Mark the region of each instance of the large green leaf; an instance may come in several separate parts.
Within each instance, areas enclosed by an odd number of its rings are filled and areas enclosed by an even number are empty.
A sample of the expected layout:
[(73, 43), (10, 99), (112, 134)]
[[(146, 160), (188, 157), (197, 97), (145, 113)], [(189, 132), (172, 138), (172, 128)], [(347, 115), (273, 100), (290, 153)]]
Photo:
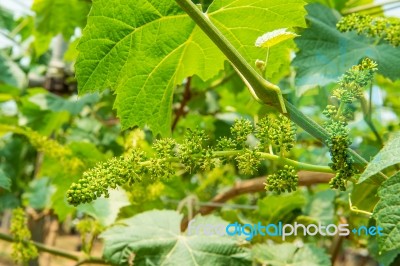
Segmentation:
[[(148, 265), (183, 265), (187, 266), (196, 265), (251, 265), (251, 263), (247, 258), (247, 251), (237, 245), (236, 239), (232, 237), (196, 234), (187, 236), (180, 233), (180, 226), (182, 215), (174, 211), (162, 211), (156, 210), (139, 214), (131, 218), (121, 221), (122, 224), (113, 227), (104, 232), (101, 236), (105, 241), (104, 257), (108, 261), (116, 265), (128, 265), (130, 258), (135, 266)], [(215, 217), (210, 219), (203, 217), (196, 217), (197, 222), (215, 224)], [(220, 223), (226, 223), (222, 219)]]
[(400, 68), (395, 67), (400, 60), (400, 49), (394, 47), (388, 44), (384, 40), (375, 45), (376, 40), (368, 37), (360, 36), (353, 32), (341, 33), (336, 28), (336, 24), (341, 15), (337, 12), (319, 4), (311, 4), (306, 7), (309, 14), (307, 18), (311, 26), (301, 33), (301, 37), (294, 39), (300, 50), (292, 63), (298, 68), (296, 81), (298, 85), (324, 85), (335, 81), (352, 66), (357, 64), (362, 57), (369, 57), (378, 62), (378, 72), (391, 79), (395, 80), (400, 78)]
[(36, 27), (39, 32), (46, 35), (51, 34), (55, 35), (61, 32), (65, 38), (68, 39), (72, 36), (76, 27), (83, 27), (86, 21), (86, 17), (90, 8), (90, 1), (76, 0), (35, 0), (33, 4), (32, 8), (36, 13)]
[[(136, 1), (124, 0), (115, 1), (95, 0), (80, 42), (78, 46), (79, 55), (77, 59), (76, 70), (80, 93), (113, 88), (117, 95), (115, 103), (123, 128), (148, 125), (155, 134), (167, 134), (170, 130), (171, 108), (174, 86), (181, 83), (187, 77), (196, 74), (204, 80), (211, 78), (223, 68), (225, 58), (221, 52), (193, 21), (172, 0), (140, 0)], [(304, 21), (305, 12), (303, 8), (304, 3), (300, 0), (289, 0), (284, 2), (276, 0), (261, 1), (241, 0), (234, 1), (220, 0), (210, 5), (206, 15), (215, 24), (253, 66), (256, 59), (265, 59), (266, 50), (255, 47), (255, 41), (260, 35), (278, 28), (305, 26)], [(273, 68), (282, 67), (278, 64), (270, 64), (268, 71), (273, 74)]]
[(294, 266), (327, 266), (331, 265), (329, 256), (325, 253), (323, 249), (319, 248), (314, 245), (310, 244), (306, 244), (300, 248), (291, 243), (285, 243), (277, 245), (272, 245), (260, 244), (255, 246), (252, 250), (252, 255), (255, 260), (260, 263), (264, 265), (277, 266), (285, 266), (289, 265)]
[(376, 206), (373, 212), (373, 217), (375, 218), (377, 226), (383, 228), (382, 236), (378, 236), (379, 251), (387, 251), (391, 250), (400, 249), (400, 199), (399, 195), (400, 187), (400, 173), (397, 173), (382, 184), (378, 191), (378, 194), (381, 199)]
[(400, 163), (400, 134), (397, 134), (392, 137), (378, 153), (368, 165), (360, 177), (359, 182), (362, 182), (367, 180), (376, 181), (382, 181), (380, 177), (375, 174), (390, 166)]

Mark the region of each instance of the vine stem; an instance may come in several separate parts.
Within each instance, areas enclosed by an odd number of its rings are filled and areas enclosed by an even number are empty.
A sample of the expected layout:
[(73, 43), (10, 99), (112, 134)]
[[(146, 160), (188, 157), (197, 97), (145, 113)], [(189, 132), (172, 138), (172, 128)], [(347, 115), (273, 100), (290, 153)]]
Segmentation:
[[(267, 81), (263, 78), (253, 69), (233, 46), (215, 26), (206, 15), (199, 10), (192, 2), (191, 0), (175, 0), (177, 3), (194, 21), (214, 43), (219, 48), (252, 88), (257, 97), (265, 104), (276, 107), (279, 111), (305, 130), (308, 133), (326, 145), (329, 138), (328, 132), (314, 121), (306, 116), (287, 100), (283, 98), (279, 87)], [(354, 159), (356, 168), (362, 171), (368, 163), (365, 159), (352, 149), (347, 149)], [(388, 178), (387, 176), (382, 173), (378, 173), (381, 182)]]
[[(333, 173), (335, 172), (330, 168), (331, 167), (325, 166), (316, 165), (305, 163), (304, 163), (293, 160), (268, 153), (264, 152), (256, 152), (257, 156), (258, 155), (263, 159), (268, 159), (274, 161), (278, 161), (285, 164), (290, 165), (294, 167), (298, 170), (305, 170), (314, 172)], [(217, 151), (213, 153), (216, 157), (220, 157), (237, 155), (243, 152), (241, 151), (243, 150), (236, 151), (238, 150), (234, 150), (232, 151)]]
[[(256, 152), (262, 159), (266, 159), (293, 166), (298, 170), (304, 170), (314, 172), (331, 173), (335, 172), (328, 166), (317, 165), (299, 162), (294, 160), (264, 152)], [(212, 154), (214, 158), (234, 156), (242, 154), (245, 150), (229, 150), (227, 151), (213, 151)], [(179, 157), (170, 157), (166, 158), (157, 159), (160, 161), (173, 163), (179, 163), (180, 161)], [(153, 164), (153, 161), (145, 161), (138, 163), (143, 166), (147, 166)], [(200, 157), (202, 154), (195, 154), (191, 157)]]
[[(90, 257), (80, 256), (71, 252), (67, 252), (67, 251), (47, 246), (43, 244), (33, 241), (29, 241), (40, 251), (45, 252), (58, 256), (73, 260), (78, 262), (78, 265), (89, 263), (105, 265), (109, 265), (103, 259), (96, 257)], [(11, 236), (7, 234), (0, 232), (0, 239), (9, 242), (14, 242), (14, 238)]]
[(201, 12), (191, 0), (175, 0), (180, 7), (186, 12), (227, 57), (239, 72), (243, 75), (254, 91), (258, 98), (263, 100), (265, 104), (275, 106), (281, 113), (286, 113), (286, 109), (281, 91), (279, 87), (269, 82), (259, 75), (255, 69), (253, 69), (241, 55), (226, 38), (215, 26), (204, 13)]

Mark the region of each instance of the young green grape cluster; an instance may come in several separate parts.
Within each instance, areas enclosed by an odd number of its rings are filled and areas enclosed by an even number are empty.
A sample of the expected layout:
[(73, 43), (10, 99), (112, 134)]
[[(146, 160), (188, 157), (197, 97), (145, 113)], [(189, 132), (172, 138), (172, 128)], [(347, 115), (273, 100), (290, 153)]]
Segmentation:
[(340, 86), (333, 91), (333, 96), (337, 98), (342, 102), (348, 104), (353, 102), (363, 97), (364, 89), (372, 80), (375, 72), (377, 71), (377, 64), (372, 60), (368, 58), (364, 58), (359, 65), (355, 65), (349, 70), (340, 78), (338, 84)]
[(208, 166), (205, 164), (207, 160), (203, 160), (203, 163), (200, 163), (199, 160), (200, 155), (203, 153), (204, 156), (208, 156), (204, 153), (204, 144), (208, 139), (208, 138), (203, 130), (192, 130), (188, 129), (187, 134), (186, 132), (185, 138), (182, 144), (178, 145), (177, 155), (187, 171), (192, 172), (196, 171), (201, 165), (203, 169)]
[(145, 160), (144, 154), (140, 152), (133, 152), (129, 155), (118, 158), (113, 158), (105, 162), (99, 164), (95, 167), (83, 173), (83, 175), (77, 183), (72, 183), (69, 190), (67, 192), (67, 201), (71, 204), (75, 206), (82, 203), (88, 203), (103, 195), (108, 198), (109, 196), (108, 188), (115, 188), (128, 182), (133, 184), (136, 180), (140, 180), (145, 169), (139, 164)]
[(12, 246), (12, 255), (13, 259), (17, 262), (26, 262), (37, 257), (38, 253), (37, 249), (31, 241), (31, 233), (27, 226), (27, 218), (23, 209), (21, 208), (17, 208), (13, 210), (11, 222), (10, 231), (14, 239)]
[(339, 87), (333, 91), (333, 96), (337, 98), (340, 102), (340, 107), (338, 108), (332, 105), (327, 106), (323, 113), (329, 119), (324, 125), (329, 134), (329, 138), (327, 142), (332, 161), (330, 166), (336, 173), (335, 177), (330, 182), (331, 187), (342, 190), (346, 190), (346, 181), (350, 179), (356, 172), (353, 159), (347, 150), (351, 144), (348, 128), (347, 129), (348, 122), (352, 115), (352, 110), (349, 105), (363, 96), (363, 89), (372, 81), (374, 72), (377, 70), (377, 64), (369, 58), (365, 58), (359, 65), (354, 66), (341, 77), (339, 81)]
[(286, 165), (283, 167), (284, 168), (279, 170), (275, 173), (267, 176), (265, 185), (265, 189), (268, 191), (273, 191), (277, 193), (278, 194), (282, 193), (286, 191), (289, 192), (296, 191), (298, 184), (298, 176), (296, 171), (294, 167), (292, 166)]
[(247, 138), (253, 131), (253, 126), (250, 121), (242, 118), (236, 121), (231, 128), (231, 132), (237, 144), (241, 147), (245, 147), (246, 145)]
[(336, 121), (332, 119), (325, 123), (325, 127), (329, 134), (329, 138), (327, 141), (328, 146), (331, 156), (332, 163), (329, 164), (332, 170), (336, 171), (335, 177), (331, 179), (330, 184), (331, 188), (339, 189), (343, 191), (346, 190), (346, 181), (353, 176), (356, 172), (353, 164), (353, 160), (351, 156), (348, 152), (348, 149), (351, 143), (347, 126), (347, 123), (343, 121)]
[(277, 148), (278, 153), (282, 149), (288, 152), (293, 148), (296, 141), (296, 126), (291, 120), (284, 116), (280, 114), (277, 118), (272, 118), (268, 116), (264, 117), (257, 123), (256, 136), (260, 142), (260, 147), (265, 150), (268, 150), (268, 146), (272, 145)]
[(381, 38), (387, 41), (392, 45), (396, 47), (400, 45), (400, 19), (396, 18), (370, 17), (369, 15), (351, 14), (344, 17), (337, 23), (337, 27), (340, 31), (344, 32), (349, 31), (355, 31), (359, 34), (364, 34), (370, 37), (376, 37)]
[[(108, 160), (85, 172), (78, 182), (72, 184), (67, 192), (67, 199), (70, 204), (75, 205), (90, 202), (101, 196), (109, 197), (108, 189), (127, 184), (131, 185), (136, 181), (149, 180), (156, 183), (158, 179), (174, 176), (176, 167), (183, 168), (190, 173), (198, 171), (208, 171), (219, 165), (235, 162), (240, 173), (248, 175), (255, 174), (262, 159), (260, 147), (267, 145), (272, 145), (279, 149), (288, 151), (293, 147), (295, 139), (295, 129), (291, 121), (282, 115), (274, 119), (270, 118), (262, 119), (257, 125), (256, 135), (260, 137), (260, 145), (251, 147), (247, 140), (250, 135), (256, 132), (250, 120), (242, 119), (237, 119), (231, 128), (232, 138), (222, 137), (213, 148), (207, 145), (208, 138), (203, 130), (188, 130), (182, 142), (178, 144), (174, 139), (166, 138), (156, 140), (151, 147), (155, 151), (149, 156), (135, 149), (130, 149), (126, 155)], [(284, 179), (284, 175), (279, 175)]]

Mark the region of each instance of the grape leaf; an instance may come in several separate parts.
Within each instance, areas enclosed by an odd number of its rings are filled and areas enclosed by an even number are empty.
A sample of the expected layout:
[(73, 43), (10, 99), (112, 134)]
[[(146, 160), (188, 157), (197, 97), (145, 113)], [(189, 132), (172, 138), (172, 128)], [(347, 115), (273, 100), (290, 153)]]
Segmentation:
[[(134, 126), (149, 126), (155, 134), (167, 135), (170, 131), (170, 124), (172, 112), (171, 108), (174, 86), (181, 83), (187, 77), (196, 74), (203, 80), (210, 79), (223, 68), (225, 58), (223, 54), (192, 20), (182, 11), (174, 1), (141, 0), (137, 1), (121, 0), (117, 1), (95, 0), (83, 35), (77, 48), (79, 52), (76, 65), (79, 92), (83, 93), (111, 88), (117, 93), (115, 107), (124, 129)], [(265, 49), (255, 47), (255, 39), (265, 33), (278, 28), (305, 27), (303, 2), (299, 0), (289, 0), (284, 3), (276, 0), (264, 1), (239, 0), (235, 1), (219, 0), (210, 5), (207, 11), (207, 16), (222, 32), (253, 66), (256, 59), (264, 59), (266, 55)], [(268, 71), (273, 72), (271, 68), (280, 66), (270, 65)]]
[(324, 225), (332, 224), (334, 221), (334, 204), (333, 204), (335, 197), (336, 193), (331, 190), (321, 191), (316, 193), (311, 196), (310, 200), (305, 208), (304, 213), (310, 217), (315, 218), (319, 222)]
[(82, 204), (77, 207), (78, 210), (90, 215), (96, 219), (101, 225), (105, 226), (109, 226), (114, 223), (116, 219), (121, 208), (130, 204), (125, 190), (119, 187), (118, 190), (111, 190), (109, 198), (100, 197), (93, 201), (94, 202)]
[[(134, 264), (136, 266), (146, 265), (251, 265), (247, 255), (247, 250), (238, 246), (235, 238), (231, 237), (223, 237), (215, 235), (192, 235), (188, 236), (180, 234), (180, 223), (183, 216), (175, 211), (163, 210), (165, 211), (155, 210), (139, 214), (131, 218), (120, 221), (121, 224), (112, 227), (99, 236), (104, 239), (105, 244), (103, 257), (109, 262), (116, 265), (128, 265)], [(201, 218), (203, 225), (208, 223), (207, 217), (196, 218), (198, 222)], [(215, 217), (211, 217), (212, 225), (215, 221)], [(133, 261), (129, 264), (129, 259)]]
[(29, 187), (25, 193), (23, 194), (23, 198), (26, 203), (31, 207), (37, 210), (42, 210), (51, 206), (51, 198), (56, 189), (51, 183), (50, 178), (46, 177), (41, 178), (32, 180), (29, 185)]
[(78, 115), (82, 111), (84, 107), (94, 103), (99, 99), (99, 94), (87, 94), (81, 97), (72, 96), (68, 99), (52, 94), (46, 92), (42, 94), (36, 94), (29, 98), (29, 101), (38, 105), (41, 110), (50, 110), (54, 112), (68, 111), (72, 115)]
[(309, 14), (307, 18), (311, 26), (302, 32), (300, 37), (296, 38), (295, 41), (300, 50), (293, 61), (293, 65), (298, 68), (296, 81), (298, 85), (325, 85), (331, 82), (336, 82), (338, 78), (352, 66), (358, 64), (359, 60), (364, 57), (368, 57), (378, 62), (378, 72), (391, 79), (395, 80), (400, 78), (400, 68), (395, 67), (400, 60), (400, 49), (394, 47), (382, 41), (375, 45), (376, 39), (360, 36), (353, 32), (341, 33), (336, 28), (336, 24), (341, 15), (337, 12), (319, 4), (311, 4), (306, 7)]
[(306, 204), (306, 199), (303, 192), (297, 190), (296, 192), (279, 195), (270, 195), (262, 199), (258, 200), (258, 211), (260, 216), (266, 224), (273, 223), (278, 220), (285, 222), (290, 222), (297, 214), (296, 210), (301, 210)]
[(398, 196), (400, 189), (400, 173), (398, 173), (391, 177), (381, 185), (381, 186), (378, 190), (378, 195), (381, 199), (380, 200), (374, 209), (373, 213), (373, 217), (375, 218), (377, 226), (383, 228), (382, 236), (378, 236), (378, 243), (380, 251), (387, 251), (391, 250), (400, 249), (400, 197)]
[(27, 79), (25, 74), (18, 64), (13, 61), (7, 54), (2, 51), (0, 51), (0, 84), (3, 83), (10, 85), (14, 87), (21, 88), (25, 87), (27, 84)]
[(366, 168), (360, 177), (359, 183), (363, 182), (367, 180), (374, 181), (378, 183), (382, 182), (382, 178), (376, 174), (382, 170), (390, 166), (400, 163), (400, 134), (395, 134), (375, 156), (372, 161), (368, 164)]
[(86, 22), (86, 17), (90, 8), (90, 1), (74, 0), (34, 0), (32, 8), (36, 13), (36, 27), (39, 32), (45, 35), (51, 34), (55, 35), (59, 33), (63, 34), (64, 38), (69, 39), (74, 33), (75, 27), (84, 27)]
[(259, 244), (253, 247), (252, 251), (252, 255), (255, 260), (260, 263), (264, 265), (277, 266), (284, 266), (288, 265), (295, 266), (327, 266), (331, 265), (329, 256), (321, 249), (312, 244), (306, 244), (300, 248), (296, 247), (294, 244), (288, 243), (284, 243), (282, 244), (273, 245)]

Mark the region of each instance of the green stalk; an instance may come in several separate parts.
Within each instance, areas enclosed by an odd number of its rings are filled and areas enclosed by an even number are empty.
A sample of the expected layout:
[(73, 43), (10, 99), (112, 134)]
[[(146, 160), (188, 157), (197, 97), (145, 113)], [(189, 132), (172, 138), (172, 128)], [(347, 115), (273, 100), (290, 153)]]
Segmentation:
[[(281, 163), (283, 163), (294, 167), (298, 170), (303, 170), (316, 172), (333, 173), (335, 172), (329, 167), (327, 166), (316, 165), (305, 163), (300, 162), (279, 156), (264, 152), (255, 152), (263, 159), (267, 159), (273, 161), (278, 161)], [(243, 150), (233, 150), (229, 151), (216, 151), (212, 153), (216, 157), (234, 156), (239, 154), (243, 152)]]
[(267, 81), (256, 72), (226, 38), (220, 32), (209, 19), (205, 17), (203, 13), (196, 6), (191, 0), (175, 0), (181, 7), (220, 49), (239, 72), (243, 75), (254, 91), (258, 98), (262, 100), (265, 104), (275, 106), (281, 113), (286, 113), (286, 110), (283, 97), (279, 87)]
[[(245, 60), (233, 46), (203, 13), (189, 0), (175, 0), (178, 4), (194, 21), (224, 54), (237, 70), (238, 70), (251, 86), (258, 98), (262, 100), (264, 104), (271, 105), (277, 108), (279, 112), (285, 115), (311, 135), (325, 144), (329, 137), (328, 132), (314, 121), (303, 114), (293, 105), (283, 98), (283, 105), (282, 102), (282, 95), (279, 87), (263, 79)], [(365, 159), (352, 149), (349, 149), (349, 153), (354, 157), (356, 168), (362, 171), (368, 163)], [(381, 181), (388, 179), (384, 174), (380, 173)]]

